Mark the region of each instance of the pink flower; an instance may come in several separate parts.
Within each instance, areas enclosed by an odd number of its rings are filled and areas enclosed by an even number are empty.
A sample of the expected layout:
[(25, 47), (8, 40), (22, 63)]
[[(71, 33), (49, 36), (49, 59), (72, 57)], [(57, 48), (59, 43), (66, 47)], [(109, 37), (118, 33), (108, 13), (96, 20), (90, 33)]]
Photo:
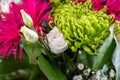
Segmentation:
[(107, 14), (111, 14), (115, 15), (115, 20), (120, 20), (120, 0), (92, 0), (93, 5), (93, 9), (96, 10), (102, 10), (100, 9), (104, 8), (105, 5), (107, 8)]
[(93, 9), (96, 10), (101, 10), (104, 6), (105, 5), (107, 0), (92, 0), (93, 5)]
[(34, 27), (39, 35), (40, 35), (40, 30), (42, 30), (40, 29), (45, 30), (42, 26), (41, 28), (41, 24), (43, 20), (49, 21), (50, 19), (47, 17), (49, 16), (51, 7), (52, 7), (50, 2), (48, 2), (45, 0), (44, 1), (43, 3), (43, 0), (23, 0), (22, 8), (25, 9), (23, 10), (27, 12), (25, 13), (28, 13), (31, 17), (33, 20)]
[(83, 2), (83, 3), (87, 0), (72, 0), (72, 2), (77, 2), (78, 3)]
[(38, 33), (40, 33), (40, 29), (45, 29), (41, 27), (41, 24), (43, 20), (45, 20), (49, 21), (49, 20), (48, 16), (50, 12), (49, 11), (51, 7), (51, 3), (46, 1), (38, 0), (22, 0), (22, 4), (16, 4), (12, 3), (10, 7), (10, 13), (3, 13), (3, 18), (0, 18), (0, 55), (4, 57), (9, 57), (12, 53), (14, 54), (14, 58), (16, 58), (16, 54), (19, 53), (20, 59), (22, 59), (22, 50), (20, 46), (21, 42), (21, 37), (20, 28), (24, 25), (25, 25), (23, 21), (22, 16), (20, 12), (21, 9), (24, 9), (27, 13), (28, 14), (30, 15), (33, 20), (33, 23), (34, 27)]
[(20, 31), (19, 30), (20, 28), (23, 24), (22, 18), (20, 13), (19, 12), (20, 8), (21, 10), (20, 6), (18, 6), (13, 3), (12, 2), (10, 9), (10, 13), (3, 13), (3, 18), (0, 19), (0, 55), (2, 55), (4, 57), (9, 57), (12, 53), (14, 54), (14, 58), (16, 58), (16, 55), (18, 51), (20, 55), (20, 60), (22, 57), (22, 51), (20, 47), (19, 46), (20, 42), (21, 43)]
[(114, 14), (115, 16), (115, 20), (120, 20), (120, 0), (107, 0), (107, 1), (106, 5), (108, 10), (108, 14)]

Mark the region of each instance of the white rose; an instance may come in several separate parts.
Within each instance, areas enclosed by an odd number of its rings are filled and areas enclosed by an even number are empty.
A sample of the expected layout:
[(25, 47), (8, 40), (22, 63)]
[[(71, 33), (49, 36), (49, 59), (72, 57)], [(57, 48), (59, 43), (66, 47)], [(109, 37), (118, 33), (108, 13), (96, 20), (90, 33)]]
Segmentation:
[(54, 54), (56, 54), (64, 52), (68, 47), (67, 43), (64, 38), (62, 33), (59, 32), (57, 27), (54, 27), (47, 35), (48, 43), (51, 50)]
[(21, 27), (20, 31), (22, 32), (24, 36), (27, 41), (33, 43), (37, 41), (39, 37), (38, 38), (38, 34), (34, 31), (30, 29), (25, 26)]

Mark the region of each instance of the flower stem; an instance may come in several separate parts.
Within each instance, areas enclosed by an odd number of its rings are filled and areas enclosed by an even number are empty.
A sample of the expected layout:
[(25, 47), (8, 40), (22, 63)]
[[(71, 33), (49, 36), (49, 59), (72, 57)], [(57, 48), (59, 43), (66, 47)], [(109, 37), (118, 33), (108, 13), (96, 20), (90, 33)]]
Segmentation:
[(53, 65), (55, 65), (55, 61), (49, 48), (49, 46), (47, 46), (47, 45), (44, 41), (40, 40), (39, 39), (39, 44), (42, 45), (43, 50), (45, 51), (51, 61)]

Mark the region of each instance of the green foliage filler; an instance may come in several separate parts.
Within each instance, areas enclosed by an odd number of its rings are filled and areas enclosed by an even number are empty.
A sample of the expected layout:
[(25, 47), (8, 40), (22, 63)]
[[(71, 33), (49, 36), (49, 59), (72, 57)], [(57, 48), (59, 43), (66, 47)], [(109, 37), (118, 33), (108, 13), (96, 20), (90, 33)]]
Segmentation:
[(96, 54), (98, 53), (98, 49), (103, 43), (108, 36), (110, 32), (109, 31), (110, 26), (111, 24), (111, 20), (113, 17), (114, 16), (105, 14), (106, 10), (107, 9), (104, 9), (100, 11), (96, 11), (92, 10), (91, 2), (88, 1), (84, 3), (75, 3), (61, 4), (54, 8), (51, 16), (55, 17), (54, 18), (54, 22), (55, 24), (63, 34), (67, 42), (68, 42), (69, 48), (71, 48), (72, 52), (77, 52), (78, 49), (83, 50), (88, 53), (91, 54)]

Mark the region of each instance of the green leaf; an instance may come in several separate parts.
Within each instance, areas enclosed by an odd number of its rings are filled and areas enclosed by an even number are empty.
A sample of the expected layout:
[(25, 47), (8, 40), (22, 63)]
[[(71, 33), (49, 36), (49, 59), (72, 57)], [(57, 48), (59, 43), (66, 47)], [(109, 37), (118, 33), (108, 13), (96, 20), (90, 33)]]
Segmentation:
[(38, 80), (36, 79), (40, 78), (40, 80), (47, 80), (46, 76), (44, 75), (42, 71), (41, 71), (37, 65), (35, 65), (32, 70), (31, 74), (29, 78), (29, 80)]
[(42, 47), (41, 46), (38, 42), (34, 43), (31, 43), (25, 40), (25, 38), (22, 38), (23, 47), (28, 56), (30, 63), (31, 63), (40, 55), (42, 51)]
[(80, 52), (77, 57), (78, 62), (82, 63), (89, 67), (90, 68), (92, 68), (94, 62), (96, 58), (96, 55), (91, 55), (87, 53), (84, 51), (80, 51)]
[(112, 58), (113, 65), (115, 66), (116, 72), (116, 80), (119, 80), (120, 78), (120, 42), (117, 42), (117, 45)]
[(0, 64), (0, 74), (5, 74), (15, 71), (19, 69), (23, 69), (27, 68), (31, 66), (28, 61), (28, 58), (24, 53), (23, 56), (22, 60), (19, 59), (19, 57), (18, 55), (16, 59), (15, 60), (13, 55), (12, 55), (7, 59), (4, 58)]
[(50, 64), (49, 63), (42, 55), (42, 53), (39, 57), (38, 63), (39, 67), (44, 74), (45, 74), (48, 79), (49, 80), (67, 80), (66, 76), (57, 68), (54, 66)]
[(104, 65), (111, 62), (111, 60), (116, 44), (114, 38), (113, 29), (113, 25), (110, 29), (110, 36), (106, 39), (104, 43), (100, 48), (98, 55), (96, 58), (96, 60), (93, 66), (93, 69), (96, 70), (102, 69)]

